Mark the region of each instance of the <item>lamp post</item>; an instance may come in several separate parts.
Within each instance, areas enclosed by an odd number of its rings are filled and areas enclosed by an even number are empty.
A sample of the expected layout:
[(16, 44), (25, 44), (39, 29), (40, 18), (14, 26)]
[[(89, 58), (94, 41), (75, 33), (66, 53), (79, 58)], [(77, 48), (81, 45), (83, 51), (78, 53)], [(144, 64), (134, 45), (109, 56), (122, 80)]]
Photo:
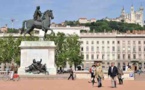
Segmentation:
[(12, 31), (14, 27), (14, 23), (15, 19), (11, 19), (12, 25)]

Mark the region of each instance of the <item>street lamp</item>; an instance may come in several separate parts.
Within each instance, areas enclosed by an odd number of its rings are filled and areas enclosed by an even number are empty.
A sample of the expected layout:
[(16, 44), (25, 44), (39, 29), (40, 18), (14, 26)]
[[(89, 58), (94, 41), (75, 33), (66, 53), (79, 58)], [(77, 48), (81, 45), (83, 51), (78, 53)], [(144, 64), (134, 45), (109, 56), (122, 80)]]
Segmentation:
[(12, 31), (14, 27), (14, 23), (15, 19), (11, 19), (12, 25)]

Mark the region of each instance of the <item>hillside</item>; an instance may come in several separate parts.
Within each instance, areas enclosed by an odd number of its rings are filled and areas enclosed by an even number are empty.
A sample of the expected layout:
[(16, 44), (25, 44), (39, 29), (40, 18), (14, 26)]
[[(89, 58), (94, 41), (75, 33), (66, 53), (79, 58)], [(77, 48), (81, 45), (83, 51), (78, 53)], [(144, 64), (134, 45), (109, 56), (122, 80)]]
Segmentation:
[(116, 30), (120, 32), (126, 32), (128, 30), (132, 31), (133, 30), (145, 30), (145, 27), (142, 27), (138, 24), (134, 24), (126, 23), (122, 21), (122, 22), (109, 21), (103, 20), (98, 20), (98, 21), (91, 23), (81, 24), (77, 21), (65, 21), (65, 25), (76, 26), (86, 26), (90, 27), (90, 32), (102, 32), (106, 31), (107, 32), (111, 32), (112, 30)]

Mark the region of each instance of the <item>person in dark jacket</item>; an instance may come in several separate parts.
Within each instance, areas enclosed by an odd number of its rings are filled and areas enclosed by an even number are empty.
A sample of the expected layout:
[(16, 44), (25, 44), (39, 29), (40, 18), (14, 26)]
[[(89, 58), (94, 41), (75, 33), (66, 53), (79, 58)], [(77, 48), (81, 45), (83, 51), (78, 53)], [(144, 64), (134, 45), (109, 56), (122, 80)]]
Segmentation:
[(108, 70), (108, 76), (112, 77), (111, 78), (112, 86), (112, 88), (116, 88), (116, 79), (118, 74), (118, 70), (116, 66), (115, 66), (113, 62), (112, 61), (111, 65)]
[(74, 75), (73, 77), (74, 73), (72, 67), (70, 67), (70, 75), (68, 79), (68, 81), (71, 77), (72, 79), (73, 81), (74, 79)]

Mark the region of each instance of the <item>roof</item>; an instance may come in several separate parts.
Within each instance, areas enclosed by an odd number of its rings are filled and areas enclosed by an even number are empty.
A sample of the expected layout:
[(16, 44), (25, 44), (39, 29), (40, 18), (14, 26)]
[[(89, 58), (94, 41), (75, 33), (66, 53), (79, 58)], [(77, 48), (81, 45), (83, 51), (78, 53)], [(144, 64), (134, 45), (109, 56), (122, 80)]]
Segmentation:
[(88, 19), (86, 18), (78, 18), (81, 19)]

